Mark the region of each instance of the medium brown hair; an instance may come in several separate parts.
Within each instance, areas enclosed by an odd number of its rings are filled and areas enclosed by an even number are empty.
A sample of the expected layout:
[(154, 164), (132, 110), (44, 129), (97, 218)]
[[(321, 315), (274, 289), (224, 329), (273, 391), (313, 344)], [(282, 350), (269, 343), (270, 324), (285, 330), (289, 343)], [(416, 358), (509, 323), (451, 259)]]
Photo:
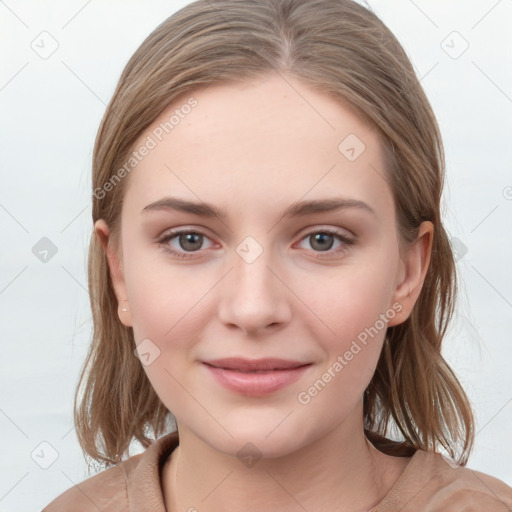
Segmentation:
[[(92, 212), (93, 222), (101, 218), (110, 226), (112, 245), (119, 251), (120, 219), (123, 195), (129, 176), (107, 190), (105, 186), (126, 162), (138, 137), (178, 97), (212, 85), (258, 79), (269, 73), (293, 76), (353, 108), (356, 113), (377, 129), (388, 155), (386, 175), (394, 197), (398, 231), (402, 245), (414, 242), (421, 222), (427, 220), (434, 224), (431, 260), (420, 295), (407, 321), (387, 329), (383, 349), (374, 375), (364, 395), (365, 433), (379, 449), (389, 454), (408, 455), (416, 449), (433, 450), (444, 449), (456, 460), (465, 465), (473, 443), (474, 425), (469, 401), (459, 382), (441, 355), (441, 344), (454, 309), (456, 289), (455, 264), (449, 241), (441, 221), (440, 207), (444, 170), (444, 155), (440, 131), (430, 105), (407, 56), (397, 39), (373, 12), (350, 0), (196, 0), (168, 18), (149, 35), (127, 63), (98, 131), (94, 149), (92, 178), (94, 191)], [(117, 314), (118, 305), (110, 278), (105, 252), (93, 233), (89, 253), (89, 285), (94, 326), (91, 346), (81, 376), (75, 399), (75, 421), (79, 441), (86, 455), (109, 466), (120, 462), (135, 439), (145, 446), (165, 432), (173, 417), (156, 394), (134, 352), (133, 330), (122, 325)]]

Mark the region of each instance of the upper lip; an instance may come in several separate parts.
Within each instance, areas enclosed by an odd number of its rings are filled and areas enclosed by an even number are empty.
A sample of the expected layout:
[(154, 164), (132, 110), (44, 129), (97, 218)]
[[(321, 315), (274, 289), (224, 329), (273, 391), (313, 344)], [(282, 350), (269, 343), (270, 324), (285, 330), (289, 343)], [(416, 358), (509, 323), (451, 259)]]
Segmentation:
[(246, 371), (277, 370), (295, 368), (306, 365), (311, 363), (296, 361), (275, 358), (249, 359), (236, 357), (237, 358), (226, 358), (204, 361), (205, 364), (219, 368)]

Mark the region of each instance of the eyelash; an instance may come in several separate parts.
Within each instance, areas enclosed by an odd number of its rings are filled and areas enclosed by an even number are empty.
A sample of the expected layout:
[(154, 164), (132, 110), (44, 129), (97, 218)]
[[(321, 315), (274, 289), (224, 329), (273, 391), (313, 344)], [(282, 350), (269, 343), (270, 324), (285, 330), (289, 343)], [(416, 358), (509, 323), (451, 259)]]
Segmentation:
[[(328, 258), (346, 251), (349, 247), (355, 243), (354, 239), (346, 236), (333, 229), (326, 228), (318, 230), (312, 231), (303, 236), (300, 241), (302, 241), (315, 234), (325, 234), (333, 236), (344, 244), (336, 250), (332, 251), (330, 249), (327, 251), (312, 251), (316, 254), (314, 257), (319, 259)], [(200, 251), (179, 252), (171, 248), (168, 244), (171, 240), (182, 234), (198, 234), (208, 238), (210, 238), (199, 230), (182, 229), (178, 229), (168, 233), (156, 241), (162, 248), (172, 255), (181, 258), (188, 258), (195, 253)]]

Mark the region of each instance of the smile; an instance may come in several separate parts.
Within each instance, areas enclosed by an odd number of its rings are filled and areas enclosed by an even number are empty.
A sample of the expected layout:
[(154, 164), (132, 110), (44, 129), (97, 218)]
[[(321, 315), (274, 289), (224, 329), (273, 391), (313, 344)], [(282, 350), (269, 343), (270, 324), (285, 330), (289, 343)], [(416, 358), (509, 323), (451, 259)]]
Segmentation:
[(216, 381), (225, 388), (235, 392), (249, 396), (263, 396), (277, 391), (298, 380), (313, 364), (294, 361), (288, 361), (273, 359), (250, 360), (239, 358), (222, 359), (202, 363)]

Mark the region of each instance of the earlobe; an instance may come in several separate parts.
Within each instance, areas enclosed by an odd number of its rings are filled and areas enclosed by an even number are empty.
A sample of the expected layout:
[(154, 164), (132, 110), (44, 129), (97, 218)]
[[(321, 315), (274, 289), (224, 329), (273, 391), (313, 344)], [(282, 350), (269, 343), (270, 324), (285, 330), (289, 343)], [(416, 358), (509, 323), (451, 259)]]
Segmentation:
[(402, 260), (401, 271), (395, 291), (392, 304), (400, 304), (401, 308), (399, 313), (388, 323), (388, 326), (398, 325), (404, 322), (409, 316), (420, 294), (430, 262), (434, 229), (433, 223), (425, 220), (419, 227), (417, 239), (407, 248)]
[(115, 249), (111, 243), (110, 232), (109, 228), (104, 219), (98, 219), (94, 225), (94, 231), (104, 250), (107, 259), (111, 280), (118, 303), (118, 315), (120, 320), (125, 326), (130, 327), (133, 325), (132, 318), (127, 297), (127, 293), (122, 265), (122, 263)]

